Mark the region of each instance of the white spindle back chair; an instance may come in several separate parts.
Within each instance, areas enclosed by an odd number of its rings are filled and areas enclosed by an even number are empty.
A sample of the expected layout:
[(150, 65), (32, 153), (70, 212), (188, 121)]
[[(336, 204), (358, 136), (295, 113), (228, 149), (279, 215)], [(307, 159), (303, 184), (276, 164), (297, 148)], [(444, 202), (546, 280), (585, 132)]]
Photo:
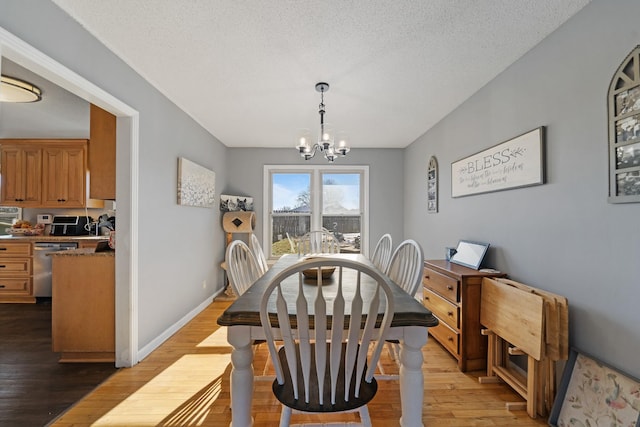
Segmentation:
[(311, 231), (301, 237), (298, 243), (298, 255), (325, 253), (331, 254), (340, 252), (340, 246), (339, 242), (332, 233), (322, 230), (317, 230), (315, 231)]
[[(410, 295), (423, 302), (423, 293), (421, 287), (424, 262), (424, 253), (418, 242), (408, 239), (400, 243), (392, 255), (387, 272), (388, 277)], [(398, 340), (388, 341), (388, 351), (391, 357), (399, 364), (399, 358), (400, 348)], [(386, 379), (398, 379), (397, 375), (385, 375)]]
[(266, 258), (262, 248), (256, 235), (252, 233), (250, 239), (250, 247), (253, 254), (255, 258), (261, 274), (262, 276), (269, 269)]
[(237, 296), (242, 295), (262, 274), (255, 258), (250, 248), (242, 240), (233, 240), (227, 248), (225, 258), (230, 285)]
[[(260, 310), (261, 320), (276, 374), (272, 390), (283, 405), (280, 427), (289, 426), (292, 411), (328, 413), (332, 412), (359, 411), (362, 425), (370, 427), (371, 423), (366, 403), (372, 399), (377, 390), (377, 384), (373, 376), (394, 311), (394, 302), (389, 280), (375, 269), (356, 261), (326, 256), (302, 261), (278, 273), (271, 281), (263, 295)], [(336, 270), (331, 279), (322, 279), (322, 266), (335, 266)], [(317, 269), (317, 279), (312, 283), (303, 277), (303, 270)], [(279, 351), (276, 346), (275, 339), (283, 344)], [(342, 279), (354, 281), (348, 287)], [(331, 285), (323, 286), (323, 281), (332, 280)], [(378, 327), (374, 326), (380, 315), (382, 319)], [(287, 287), (281, 284), (287, 280)]]
[(388, 269), (386, 273), (392, 281), (398, 285), (410, 295), (422, 300), (422, 292), (419, 293), (424, 263), (424, 254), (420, 245), (415, 240), (407, 239), (401, 243), (392, 254)]
[(384, 234), (379, 240), (375, 248), (371, 258), (372, 263), (382, 272), (386, 274), (388, 269), (391, 258), (392, 252), (392, 238), (390, 234)]

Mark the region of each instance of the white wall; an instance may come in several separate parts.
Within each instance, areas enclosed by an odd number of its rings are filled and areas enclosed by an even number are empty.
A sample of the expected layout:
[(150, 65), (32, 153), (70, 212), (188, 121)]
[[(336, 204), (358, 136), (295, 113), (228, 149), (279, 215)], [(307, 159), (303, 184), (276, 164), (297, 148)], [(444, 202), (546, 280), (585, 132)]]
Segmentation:
[[(117, 179), (118, 211), (129, 211), (129, 200), (121, 200), (120, 194), (129, 194), (128, 187), (134, 178), (139, 178), (139, 224), (126, 224), (127, 216), (118, 215), (118, 246), (122, 252), (127, 250), (128, 233), (137, 232), (139, 237), (139, 261), (137, 266), (138, 298), (139, 349), (157, 345), (159, 337), (214, 294), (222, 285), (222, 275), (219, 264), (224, 257), (224, 234), (221, 228), (218, 208), (198, 208), (178, 206), (176, 202), (177, 158), (183, 156), (215, 171), (218, 189), (226, 186), (226, 147), (209, 134), (102, 45), (52, 3), (35, 0), (16, 1), (0, 0), (0, 26), (14, 35), (96, 85), (139, 112), (139, 154), (139, 177), (132, 177), (126, 156), (129, 147), (122, 145), (119, 133)], [(120, 281), (127, 278), (127, 274), (118, 276), (118, 289), (129, 285)], [(127, 300), (119, 300), (121, 310), (128, 311)], [(117, 270), (127, 271), (127, 266), (117, 265)], [(208, 285), (203, 290), (203, 281)]]
[[(640, 41), (639, 25), (640, 3), (636, 0), (595, 0), (575, 16), (410, 146), (405, 153), (405, 234), (413, 234), (417, 230), (427, 258), (443, 259), (445, 246), (455, 246), (460, 238), (488, 242), (492, 245), (488, 263), (518, 281), (567, 296), (570, 306), (570, 344), (640, 378), (640, 310), (638, 306), (640, 299), (640, 204), (608, 204), (607, 90), (614, 72), (627, 55)], [(540, 186), (451, 199), (451, 166), (453, 162), (530, 130), (539, 126), (547, 126), (546, 147), (547, 183)], [(426, 165), (430, 155), (437, 156), (440, 167), (440, 212), (436, 215), (427, 214), (425, 208)]]

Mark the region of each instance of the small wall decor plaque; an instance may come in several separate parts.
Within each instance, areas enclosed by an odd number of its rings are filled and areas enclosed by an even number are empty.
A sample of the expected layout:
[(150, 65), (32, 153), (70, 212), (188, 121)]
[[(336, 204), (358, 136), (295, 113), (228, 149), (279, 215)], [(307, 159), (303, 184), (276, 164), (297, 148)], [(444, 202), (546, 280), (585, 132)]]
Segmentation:
[(210, 207), (214, 205), (215, 187), (215, 172), (208, 169), (184, 158), (178, 158), (178, 178), (177, 201), (179, 205), (202, 207)]
[(241, 211), (253, 211), (253, 197), (228, 195), (222, 194), (220, 197), (220, 210), (224, 212)]
[(427, 209), (428, 213), (438, 213), (438, 165), (435, 156), (432, 156), (429, 161), (428, 165), (427, 182)]
[(451, 178), (452, 198), (515, 188), (544, 184), (544, 127), (540, 127), (480, 152), (452, 163), (451, 168)]

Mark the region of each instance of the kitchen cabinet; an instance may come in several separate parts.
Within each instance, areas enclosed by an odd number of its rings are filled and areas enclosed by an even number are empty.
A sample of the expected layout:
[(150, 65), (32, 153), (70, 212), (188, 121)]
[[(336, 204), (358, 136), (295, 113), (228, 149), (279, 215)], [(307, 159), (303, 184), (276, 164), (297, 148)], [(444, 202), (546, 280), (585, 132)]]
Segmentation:
[(41, 205), (42, 150), (38, 147), (30, 146), (21, 146), (5, 145), (4, 142), (0, 149), (1, 184), (0, 189), (0, 202), (3, 204), (9, 204), (24, 207), (33, 207)]
[(424, 304), (440, 321), (438, 326), (429, 328), (429, 333), (434, 338), (452, 355), (457, 359), (459, 371), (486, 369), (487, 345), (487, 337), (481, 335), (480, 312), (481, 286), (483, 277), (506, 277), (504, 273), (493, 273), (483, 272), (443, 260), (426, 260), (424, 264), (423, 280)]
[(86, 190), (86, 143), (81, 145), (44, 147), (42, 157), (43, 188), (42, 195), (42, 206), (62, 208), (75, 207), (81, 207), (85, 206)]
[(87, 199), (87, 140), (79, 139), (1, 139), (0, 144), (1, 168), (0, 193), (0, 204), (21, 207), (62, 208), (102, 207), (104, 202)]
[(115, 200), (116, 184), (116, 116), (92, 104), (90, 105), (90, 136), (88, 154), (88, 159), (90, 178), (90, 185), (89, 194), (91, 198), (107, 200)]
[(54, 352), (60, 353), (60, 362), (115, 362), (115, 257), (113, 253), (94, 253), (92, 249), (79, 249), (74, 251), (63, 251), (52, 254), (52, 347)]
[(34, 303), (32, 271), (32, 246), (31, 242), (4, 242), (3, 240), (0, 244), (0, 302)]

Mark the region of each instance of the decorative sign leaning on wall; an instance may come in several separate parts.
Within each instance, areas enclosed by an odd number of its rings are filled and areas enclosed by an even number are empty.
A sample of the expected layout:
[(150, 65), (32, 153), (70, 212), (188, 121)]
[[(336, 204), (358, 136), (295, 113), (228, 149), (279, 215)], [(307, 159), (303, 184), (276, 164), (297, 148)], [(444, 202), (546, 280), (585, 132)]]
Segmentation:
[(215, 187), (215, 172), (186, 159), (182, 158), (178, 158), (178, 177), (177, 200), (179, 205), (202, 207), (210, 207), (214, 205)]
[(452, 198), (521, 187), (544, 184), (544, 125), (519, 136), (473, 155), (455, 162), (451, 166), (451, 180)]

